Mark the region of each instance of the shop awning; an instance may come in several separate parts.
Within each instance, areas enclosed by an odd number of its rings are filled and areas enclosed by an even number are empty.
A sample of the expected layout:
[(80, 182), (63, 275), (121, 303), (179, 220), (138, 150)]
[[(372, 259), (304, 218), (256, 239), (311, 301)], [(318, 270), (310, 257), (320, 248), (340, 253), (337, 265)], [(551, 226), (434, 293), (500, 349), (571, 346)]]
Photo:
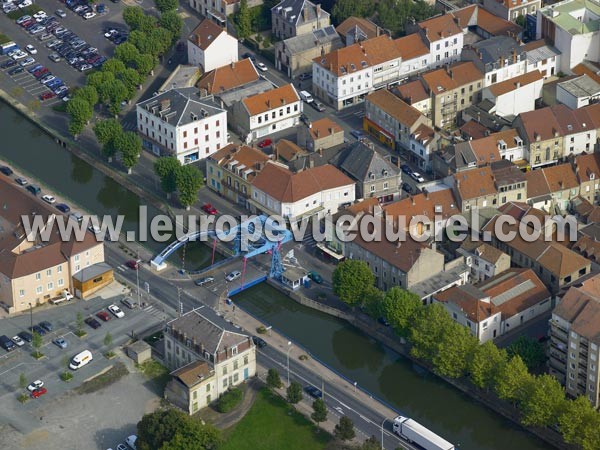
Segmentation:
[(345, 258), (344, 255), (341, 255), (330, 249), (325, 245), (321, 243), (317, 243), (317, 248), (318, 248), (328, 254), (334, 258), (339, 261)]

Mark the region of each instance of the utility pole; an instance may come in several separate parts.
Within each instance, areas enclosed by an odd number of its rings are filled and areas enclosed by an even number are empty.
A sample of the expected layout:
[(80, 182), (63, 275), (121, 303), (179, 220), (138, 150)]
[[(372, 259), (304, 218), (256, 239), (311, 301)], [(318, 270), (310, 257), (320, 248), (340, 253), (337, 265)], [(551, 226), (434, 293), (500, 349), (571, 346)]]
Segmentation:
[(33, 323), (32, 308), (32, 303), (29, 303), (30, 313), (30, 331), (32, 332), (33, 327)]
[(136, 264), (136, 274), (137, 290), (138, 306), (142, 307), (141, 306), (140, 296), (139, 277), (139, 252), (137, 253)]
[(181, 301), (181, 288), (179, 287), (177, 287), (178, 298), (179, 308), (179, 316), (180, 318), (183, 314), (183, 305)]
[(287, 360), (287, 385), (289, 388), (290, 384), (290, 376), (289, 359), (289, 355), (292, 348), (292, 344), (291, 341), (288, 341)]

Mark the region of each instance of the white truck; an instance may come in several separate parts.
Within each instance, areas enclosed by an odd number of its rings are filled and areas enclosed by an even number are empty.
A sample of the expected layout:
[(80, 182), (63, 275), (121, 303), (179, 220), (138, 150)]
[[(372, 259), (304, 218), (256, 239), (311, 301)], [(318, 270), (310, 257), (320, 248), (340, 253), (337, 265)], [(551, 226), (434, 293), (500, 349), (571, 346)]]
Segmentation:
[(456, 447), (417, 422), (409, 418), (401, 416), (394, 418), (393, 431), (408, 442), (416, 444), (426, 450), (454, 450)]

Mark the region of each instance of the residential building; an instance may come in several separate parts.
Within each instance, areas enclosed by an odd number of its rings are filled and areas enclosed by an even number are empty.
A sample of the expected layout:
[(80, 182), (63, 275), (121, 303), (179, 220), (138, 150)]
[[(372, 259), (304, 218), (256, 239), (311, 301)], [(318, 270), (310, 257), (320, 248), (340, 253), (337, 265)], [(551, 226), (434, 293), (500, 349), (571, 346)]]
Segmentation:
[(564, 0), (563, 1), (545, 6), (537, 11), (536, 39), (545, 39), (561, 52), (560, 65), (560, 70), (565, 73), (570, 73), (572, 68), (586, 60), (600, 63), (600, 5), (594, 0)]
[(188, 63), (193, 66), (198, 66), (205, 73), (217, 68), (238, 61), (238, 44), (237, 39), (227, 33), (225, 29), (209, 19), (204, 19), (192, 32), (187, 41)]
[(478, 102), (484, 82), (483, 75), (473, 62), (460, 62), (451, 66), (434, 70), (421, 75), (424, 84), (432, 100), (432, 121), (435, 126), (442, 128), (450, 128), (455, 126), (458, 114), (467, 107)]
[(500, 82), (517, 77), (526, 73), (526, 68), (527, 64), (526, 55), (523, 49), (516, 40), (508, 36), (496, 36), (470, 45), (465, 47), (462, 52), (462, 61), (472, 61), (485, 76), (484, 81), (484, 86), (487, 87)]
[(409, 145), (410, 151), (409, 155), (412, 156), (412, 161), (422, 170), (428, 173), (432, 171), (432, 156), (438, 149), (439, 142), (441, 138), (439, 134), (434, 131), (434, 129), (427, 125), (421, 124), (410, 136)]
[(232, 106), (232, 125), (239, 133), (242, 139), (248, 143), (254, 140), (259, 139), (269, 134), (296, 126), (300, 123), (300, 117), (302, 113), (303, 104), (295, 88), (291, 83), (265, 92), (244, 98)]
[(406, 150), (410, 149), (410, 137), (417, 129), (421, 125), (426, 125), (431, 126), (431, 120), (424, 116), (416, 109), (407, 104), (392, 93), (386, 89), (380, 89), (368, 95), (365, 100), (365, 115), (363, 121), (363, 128), (380, 141), (393, 149), (399, 146)]
[(368, 19), (360, 17), (350, 16), (336, 27), (337, 32), (340, 36), (344, 45), (349, 46), (355, 43), (373, 38), (384, 34), (384, 30)]
[(580, 184), (570, 163), (565, 163), (559, 165), (541, 168), (534, 171), (530, 171), (525, 174), (527, 182), (527, 198), (529, 203), (548, 212), (554, 212), (557, 208), (561, 211), (566, 211), (569, 206), (571, 200), (579, 196), (580, 190)]
[(484, 281), (510, 269), (511, 262), (510, 258), (507, 254), (485, 242), (469, 240), (464, 240), (457, 252), (465, 257), (466, 264), (470, 267), (471, 275), (471, 279), (475, 283)]
[(541, 0), (483, 0), (483, 7), (495, 15), (507, 20), (516, 21), (520, 16), (523, 18), (529, 14), (534, 15), (540, 9), (542, 4)]
[(247, 207), (247, 201), (251, 194), (251, 183), (270, 158), (261, 151), (257, 149), (243, 145), (229, 144), (206, 159), (206, 183), (209, 188), (234, 203)]
[(500, 152), (500, 139), (498, 139), (498, 145), (494, 145), (496, 141), (494, 135), (491, 135), (486, 137), (464, 141), (446, 147), (433, 155), (433, 169), (436, 174), (441, 177), (445, 177), (452, 174), (485, 166), (501, 159)]
[(189, 163), (203, 159), (217, 151), (227, 144), (227, 112), (218, 105), (212, 97), (199, 97), (197, 88), (183, 88), (166, 91), (141, 102), (136, 105), (137, 129), (142, 139), (142, 146), (158, 156), (174, 156), (183, 164)]
[[(87, 285), (83, 292), (75, 291), (78, 285), (76, 281), (82, 272), (91, 272), (104, 263), (104, 245), (90, 232), (84, 230), (83, 237), (73, 236), (71, 240), (62, 242), (58, 229), (57, 220), (70, 220), (60, 214), (56, 214), (54, 209), (15, 184), (12, 180), (4, 178), (0, 180), (0, 196), (3, 206), (0, 210), (0, 294), (0, 306), (9, 314), (25, 312), (31, 307), (45, 304), (52, 299), (60, 297), (65, 289), (83, 298), (87, 290), (95, 288)], [(37, 235), (29, 234), (22, 224), (25, 215), (31, 223), (40, 219), (46, 227)], [(112, 270), (104, 269), (102, 273), (111, 272), (107, 280), (112, 281)], [(46, 235), (44, 229), (50, 230)]]
[(344, 144), (344, 131), (339, 124), (334, 121), (329, 117), (325, 117), (316, 121), (312, 122), (307, 126), (299, 126), (297, 133), (297, 139), (298, 145), (305, 148), (310, 151), (317, 151), (327, 149)]
[(298, 160), (298, 159), (309, 155), (308, 151), (302, 148), (293, 142), (286, 139), (281, 139), (272, 145), (274, 160), (286, 164), (289, 168), (293, 170), (289, 163)]
[(312, 65), (313, 59), (342, 47), (343, 43), (333, 26), (329, 25), (324, 28), (313, 30), (275, 43), (275, 65), (277, 69), (287, 74), (288, 77), (294, 78), (303, 73), (312, 73)]
[(454, 191), (460, 207), (463, 213), (475, 208), (496, 207), (498, 199), (498, 191), (492, 170), (490, 166), (485, 166), (479, 168), (460, 172), (454, 175)]
[(600, 101), (600, 84), (587, 75), (584, 75), (570, 79), (557, 83), (556, 92), (556, 100), (572, 109), (576, 109), (588, 105), (593, 102)]
[(252, 197), (249, 201), (250, 209), (254, 212), (262, 212), (268, 214), (276, 214), (293, 221), (314, 217), (319, 219), (327, 215), (334, 215), (342, 205), (352, 203), (355, 199), (355, 182), (332, 165), (328, 164), (322, 166), (310, 168), (294, 173), (285, 166), (271, 161), (267, 163), (260, 173), (253, 179)]
[(588, 60), (584, 60), (583, 62), (573, 67), (571, 70), (575, 75), (587, 75), (595, 81), (600, 83), (600, 62), (593, 62)]
[(474, 286), (468, 284), (451, 288), (435, 295), (434, 300), (442, 304), (456, 322), (468, 328), (471, 333), (482, 343), (499, 337), (515, 329), (552, 308), (552, 296), (544, 284), (531, 269), (510, 269)]
[(593, 205), (598, 203), (600, 191), (599, 192), (600, 172), (600, 154), (596, 152), (588, 154), (582, 154), (575, 157), (573, 161), (574, 170), (580, 186), (579, 195)]
[(543, 78), (540, 72), (536, 70), (498, 83), (484, 88), (482, 92), (482, 98), (490, 100), (494, 104), (494, 108), (490, 111), (500, 116), (511, 120), (521, 113), (534, 110), (536, 102), (542, 97)]
[(356, 181), (356, 200), (370, 197), (377, 197), (380, 203), (387, 203), (397, 199), (400, 195), (402, 181), (400, 169), (377, 151), (360, 141), (356, 141), (340, 152), (330, 162), (351, 178)]
[(520, 135), (525, 141), (529, 156), (529, 160), (531, 168), (541, 167), (557, 163), (563, 152), (563, 137), (561, 134), (561, 128), (549, 106), (538, 110), (521, 113), (514, 121), (513, 126), (518, 130)]
[(312, 31), (326, 27), (330, 25), (330, 14), (321, 8), (321, 4), (315, 4), (307, 0), (283, 0), (271, 9), (272, 27), (272, 34), (277, 38), (283, 40), (296, 36), (312, 32)]
[(165, 397), (191, 415), (217, 399), (231, 387), (239, 385), (256, 374), (256, 349), (250, 336), (243, 334), (216, 314), (207, 310), (194, 309), (167, 323), (164, 334), (164, 349), (166, 365), (174, 371), (165, 392)]
[[(239, 10), (241, 2), (240, 0), (189, 0), (189, 4), (191, 8), (198, 12), (203, 16), (213, 21), (222, 27), (226, 27), (227, 23), (228, 17)], [(263, 0), (247, 0), (247, 5), (249, 9), (263, 4)]]
[(254, 65), (250, 59), (245, 59), (218, 67), (204, 74), (197, 84), (202, 96), (218, 95), (250, 84), (259, 81), (260, 77)]
[(431, 57), (431, 67), (437, 67), (461, 60), (461, 50), (463, 46), (464, 33), (459, 20), (450, 14), (444, 14), (418, 23), (421, 35), (428, 46)]
[(530, 72), (535, 70), (539, 70), (545, 80), (549, 77), (553, 76), (559, 72), (560, 68), (560, 64), (561, 52), (554, 47), (548, 44), (542, 39), (535, 41), (531, 41), (524, 45), (522, 47), (525, 52), (527, 61), (526, 72)]
[(409, 105), (421, 112), (422, 114), (431, 119), (431, 99), (424, 86), (421, 79), (416, 80), (403, 83), (392, 88), (392, 92)]
[[(465, 35), (465, 40), (472, 41), (474, 37), (485, 39), (495, 36), (511, 36), (517, 39), (521, 38), (523, 31), (521, 27), (510, 21), (497, 16), (487, 11), (484, 7), (474, 4), (446, 13), (453, 16), (462, 29)], [(470, 36), (466, 33), (471, 32)]]
[(560, 127), (564, 146), (562, 154), (562, 158), (568, 158), (583, 152), (589, 153), (593, 151), (597, 140), (597, 130), (594, 123), (594, 119), (590, 115), (591, 108), (582, 108), (573, 110), (562, 104), (558, 104), (551, 107), (553, 113)]
[(446, 263), (443, 271), (439, 272), (424, 280), (411, 286), (411, 292), (419, 296), (424, 305), (432, 304), (434, 295), (456, 286), (461, 286), (470, 282), (470, 272), (469, 267), (465, 264), (463, 256)]
[(549, 373), (553, 375), (563, 384), (568, 395), (573, 398), (585, 396), (595, 409), (600, 406), (599, 387), (600, 374), (598, 361), (600, 357), (598, 337), (600, 332), (600, 292), (599, 277), (597, 275), (584, 281), (581, 285), (570, 287), (560, 302), (553, 311), (550, 323), (550, 344), (548, 348), (549, 363), (548, 361)]
[(498, 205), (500, 206), (510, 202), (523, 202), (527, 197), (527, 179), (525, 175), (518, 166), (508, 160), (504, 159), (490, 164), (493, 177), (498, 193)]

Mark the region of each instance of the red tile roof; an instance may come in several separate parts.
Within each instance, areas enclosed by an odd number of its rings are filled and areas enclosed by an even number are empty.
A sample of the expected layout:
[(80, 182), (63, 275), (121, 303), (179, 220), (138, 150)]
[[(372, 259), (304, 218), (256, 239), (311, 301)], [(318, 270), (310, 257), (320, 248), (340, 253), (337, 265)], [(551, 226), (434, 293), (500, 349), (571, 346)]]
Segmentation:
[(434, 95), (438, 95), (450, 90), (454, 90), (463, 86), (483, 79), (483, 75), (472, 61), (455, 63), (448, 68), (439, 68), (421, 75), (429, 91)]
[(258, 94), (243, 99), (242, 101), (251, 117), (280, 107), (283, 105), (289, 105), (301, 101), (296, 90), (292, 84), (287, 84), (280, 87)]
[(496, 97), (503, 95), (507, 93), (528, 85), (537, 81), (543, 80), (543, 77), (539, 70), (535, 70), (513, 78), (505, 80), (505, 81), (492, 85), (488, 87), (489, 91)]
[(458, 26), (451, 14), (444, 14), (421, 22), (417, 25), (423, 30), (424, 34), (429, 41), (432, 42), (462, 33), (462, 28)]
[(205, 91), (209, 94), (216, 94), (250, 83), (259, 79), (259, 75), (254, 66), (249, 58), (217, 68), (205, 74), (198, 83), (197, 87)]
[(226, 33), (225, 29), (216, 24), (215, 22), (209, 19), (204, 19), (192, 32), (188, 39), (191, 42), (202, 50), (206, 50), (215, 40), (221, 33)]

